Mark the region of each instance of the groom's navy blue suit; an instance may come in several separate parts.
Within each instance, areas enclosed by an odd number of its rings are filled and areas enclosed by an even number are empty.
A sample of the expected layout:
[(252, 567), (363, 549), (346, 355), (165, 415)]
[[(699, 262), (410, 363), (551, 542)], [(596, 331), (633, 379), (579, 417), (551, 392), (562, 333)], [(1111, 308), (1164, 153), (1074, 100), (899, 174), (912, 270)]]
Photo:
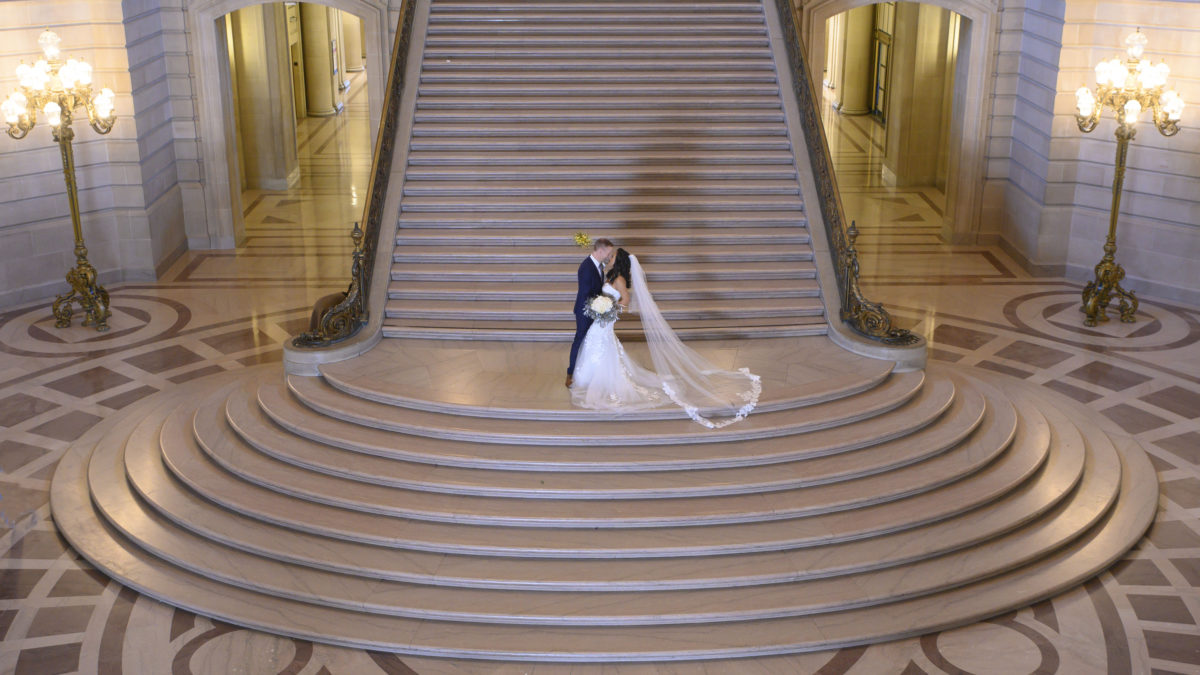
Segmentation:
[(574, 309), (577, 327), (570, 353), (570, 358), (567, 373), (572, 376), (574, 370), (579, 350), (582, 342), (593, 321), (584, 312), (585, 305), (590, 298), (600, 294), (603, 288), (603, 279), (597, 266), (592, 257), (588, 255), (581, 263), (578, 270), (578, 289)]

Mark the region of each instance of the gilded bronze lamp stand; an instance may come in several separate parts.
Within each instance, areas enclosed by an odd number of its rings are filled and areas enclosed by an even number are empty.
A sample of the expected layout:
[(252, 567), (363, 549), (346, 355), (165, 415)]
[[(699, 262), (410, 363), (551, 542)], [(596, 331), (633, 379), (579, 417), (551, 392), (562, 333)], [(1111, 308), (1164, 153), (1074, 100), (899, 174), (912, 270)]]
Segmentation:
[(85, 314), (83, 326), (92, 326), (99, 331), (108, 330), (107, 320), (111, 315), (108, 292), (97, 280), (97, 271), (88, 259), (81, 226), (72, 142), (75, 134), (71, 126), (75, 110), (82, 107), (86, 110), (91, 127), (99, 134), (109, 134), (114, 124), (114, 93), (106, 87), (95, 93), (92, 88), (92, 67), (84, 61), (74, 59), (60, 60), (59, 37), (48, 29), (38, 38), (45, 57), (30, 65), (21, 62), (16, 71), (20, 85), (0, 106), (0, 110), (8, 124), (8, 135), (16, 139), (24, 138), (36, 124), (39, 111), (44, 115), (60, 148), (74, 235), (76, 264), (65, 276), (72, 290), (56, 298), (52, 307), (57, 327), (69, 327), (73, 313), (73, 303), (78, 303)]
[(1164, 89), (1170, 70), (1165, 63), (1152, 64), (1142, 56), (1148, 38), (1139, 30), (1125, 39), (1128, 57), (1123, 63), (1119, 58), (1103, 61), (1096, 67), (1097, 93), (1083, 87), (1076, 91), (1077, 103), (1076, 119), (1079, 129), (1087, 134), (1097, 127), (1104, 106), (1115, 111), (1117, 147), (1108, 234), (1103, 248), (1104, 256), (1094, 268), (1095, 279), (1088, 282), (1082, 293), (1082, 310), (1085, 315), (1084, 324), (1090, 327), (1108, 319), (1107, 308), (1114, 297), (1118, 299), (1121, 322), (1133, 323), (1139, 302), (1134, 294), (1119, 285), (1126, 273), (1115, 260), (1117, 224), (1129, 142), (1135, 137), (1137, 120), (1143, 109), (1150, 109), (1155, 126), (1161, 134), (1168, 137), (1176, 134), (1184, 103), (1176, 91)]

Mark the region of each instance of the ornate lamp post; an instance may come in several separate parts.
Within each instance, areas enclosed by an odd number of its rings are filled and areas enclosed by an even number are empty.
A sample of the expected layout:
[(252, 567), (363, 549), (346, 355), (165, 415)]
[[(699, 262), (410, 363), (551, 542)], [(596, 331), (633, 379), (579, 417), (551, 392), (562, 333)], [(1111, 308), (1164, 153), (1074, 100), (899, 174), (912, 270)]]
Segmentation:
[(81, 60), (61, 60), (60, 37), (47, 29), (37, 40), (45, 56), (31, 65), (23, 62), (15, 69), (20, 85), (0, 106), (0, 112), (9, 126), (7, 133), (14, 139), (24, 138), (35, 125), (39, 112), (44, 115), (60, 148), (74, 233), (76, 265), (65, 275), (72, 291), (56, 298), (52, 309), (58, 327), (69, 327), (73, 312), (72, 303), (78, 303), (85, 313), (84, 326), (93, 326), (100, 332), (108, 329), (107, 320), (111, 315), (108, 292), (97, 282), (97, 271), (89, 262), (81, 228), (72, 144), (74, 133), (71, 126), (75, 111), (81, 107), (85, 110), (91, 127), (98, 133), (107, 135), (114, 125), (114, 93), (106, 87), (95, 93), (92, 87), (92, 66)]
[(1143, 110), (1150, 109), (1155, 127), (1163, 136), (1174, 136), (1185, 104), (1176, 91), (1164, 90), (1170, 70), (1165, 63), (1152, 64), (1142, 57), (1148, 39), (1139, 30), (1125, 39), (1127, 58), (1123, 63), (1120, 58), (1103, 61), (1096, 66), (1097, 89), (1095, 94), (1085, 86), (1076, 91), (1077, 106), (1076, 117), (1079, 129), (1086, 133), (1093, 131), (1098, 124), (1102, 110), (1107, 106), (1115, 112), (1117, 145), (1109, 228), (1102, 259), (1095, 267), (1095, 279), (1088, 283), (1082, 293), (1082, 311), (1086, 314), (1085, 326), (1095, 326), (1098, 321), (1107, 321), (1107, 306), (1115, 295), (1119, 299), (1120, 317), (1123, 322), (1134, 323), (1138, 302), (1133, 292), (1123, 289), (1120, 284), (1125, 275), (1123, 268), (1115, 262), (1117, 222), (1129, 143), (1135, 136), (1138, 118)]

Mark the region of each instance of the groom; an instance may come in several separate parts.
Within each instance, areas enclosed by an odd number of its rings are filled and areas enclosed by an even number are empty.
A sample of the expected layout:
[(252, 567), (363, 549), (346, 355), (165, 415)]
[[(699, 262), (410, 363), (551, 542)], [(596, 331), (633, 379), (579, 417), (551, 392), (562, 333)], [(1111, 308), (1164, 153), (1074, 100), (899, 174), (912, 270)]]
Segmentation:
[(573, 375), (580, 346), (593, 320), (585, 315), (584, 308), (589, 299), (601, 293), (604, 281), (604, 270), (606, 265), (611, 264), (614, 252), (614, 247), (611, 241), (605, 238), (595, 239), (593, 246), (593, 252), (581, 262), (577, 273), (578, 287), (574, 308), (576, 323), (576, 331), (570, 352), (569, 363), (565, 385), (570, 388), (573, 383)]

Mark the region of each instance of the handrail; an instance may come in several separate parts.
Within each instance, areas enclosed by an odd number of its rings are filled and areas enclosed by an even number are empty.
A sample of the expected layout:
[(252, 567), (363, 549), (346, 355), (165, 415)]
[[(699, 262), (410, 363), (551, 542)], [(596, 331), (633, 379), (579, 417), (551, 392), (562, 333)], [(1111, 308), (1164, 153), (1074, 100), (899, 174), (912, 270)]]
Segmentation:
[(404, 0), (398, 20), (372, 164), (371, 177), (365, 198), (362, 220), (354, 223), (351, 234), (353, 247), (350, 284), (342, 300), (322, 313), (314, 329), (293, 339), (292, 346), (306, 348), (322, 348), (332, 346), (357, 334), (367, 322), (369, 315), (367, 304), (382, 221), (383, 210), (391, 174), (393, 155), (399, 123), (399, 114), (413, 24), (415, 0)]
[(859, 264), (855, 244), (859, 231), (854, 222), (845, 228), (844, 211), (823, 126), (820, 117), (820, 97), (810, 76), (798, 28), (800, 24), (796, 8), (791, 0), (777, 0), (780, 22), (786, 44), (794, 91), (817, 189), (818, 202), (832, 250), (840, 300), (840, 318), (865, 337), (885, 344), (897, 346), (918, 344), (922, 338), (905, 329), (897, 328), (887, 310), (864, 296), (859, 285)]

